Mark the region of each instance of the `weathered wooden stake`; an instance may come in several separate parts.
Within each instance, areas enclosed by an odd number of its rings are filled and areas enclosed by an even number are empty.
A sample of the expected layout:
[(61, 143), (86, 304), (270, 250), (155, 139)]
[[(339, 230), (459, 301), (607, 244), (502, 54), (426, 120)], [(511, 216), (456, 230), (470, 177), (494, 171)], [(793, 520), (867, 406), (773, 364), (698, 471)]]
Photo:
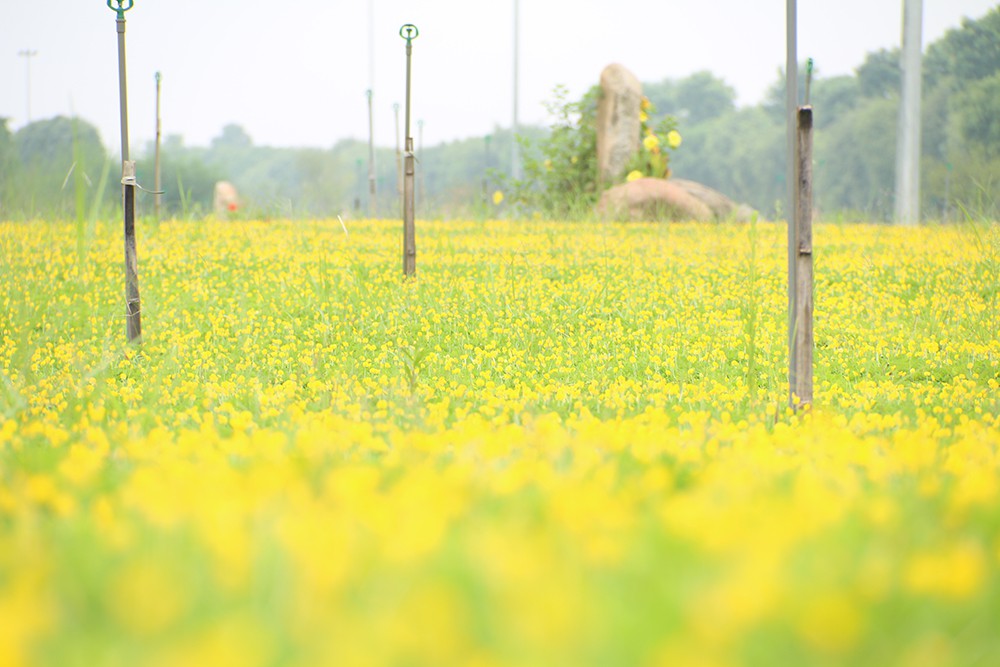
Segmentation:
[(135, 232), (135, 189), (137, 185), (136, 179), (135, 162), (130, 160), (129, 151), (127, 101), (125, 34), (126, 23), (124, 13), (132, 8), (134, 0), (114, 0), (118, 7), (112, 5), (113, 0), (107, 0), (107, 6), (117, 13), (116, 26), (118, 37), (119, 83), (120, 101), (123, 206), (124, 220), (125, 281), (127, 341), (131, 343), (141, 342), (141, 308), (138, 284), (137, 259)]
[(161, 136), (162, 132), (161, 115), (161, 83), (162, 77), (160, 72), (155, 72), (156, 94), (155, 154), (154, 165), (154, 187), (156, 192), (154, 196), (154, 207), (156, 220), (159, 222), (161, 213)]
[(415, 165), (413, 139), (410, 132), (411, 104), (411, 75), (412, 41), (419, 33), (415, 25), (407, 24), (400, 28), (400, 36), (406, 40), (406, 98), (405, 121), (405, 142), (403, 210), (404, 226), (403, 260), (404, 276), (408, 277), (415, 274), (416, 258), (415, 233), (414, 186)]
[(811, 405), (813, 401), (813, 276), (812, 205), (813, 109), (807, 105), (798, 109), (796, 130), (797, 178), (797, 205), (794, 213), (795, 235), (795, 307), (793, 337), (793, 348), (794, 362), (791, 366), (790, 381), (791, 391), (799, 406)]

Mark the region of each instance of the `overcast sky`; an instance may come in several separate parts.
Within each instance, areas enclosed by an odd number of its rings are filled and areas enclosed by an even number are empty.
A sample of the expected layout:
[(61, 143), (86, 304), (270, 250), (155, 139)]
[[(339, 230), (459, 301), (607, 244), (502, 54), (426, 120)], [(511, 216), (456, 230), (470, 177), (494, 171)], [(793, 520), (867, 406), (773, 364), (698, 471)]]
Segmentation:
[[(413, 135), (417, 137), (416, 120), (424, 120), (423, 145), (489, 133), (496, 125), (510, 127), (513, 107), (513, 0), (304, 0), (262, 3), (239, 0), (137, 0), (126, 16), (131, 149), (136, 152), (155, 135), (155, 71), (163, 72), (163, 133), (183, 135), (187, 145), (206, 145), (227, 123), (239, 123), (260, 145), (329, 147), (343, 138), (368, 138), (366, 90), (373, 87), (376, 143), (391, 147), (395, 141), (393, 102), (405, 102), (405, 43), (397, 34), (402, 23), (416, 23), (421, 34), (413, 43)], [(785, 60), (785, 0), (520, 0), (520, 122), (545, 124), (544, 104), (556, 84), (567, 85), (574, 100), (597, 81), (603, 66), (618, 61), (648, 83), (708, 69), (737, 89), (739, 105), (758, 103)], [(30, 112), (33, 120), (75, 113), (96, 125), (110, 150), (119, 145), (116, 17), (104, 0), (0, 0), (0, 113), (15, 130), (27, 122), (27, 65), (30, 61)], [(799, 0), (799, 60), (812, 56), (822, 77), (851, 73), (871, 50), (899, 46), (902, 0)], [(932, 42), (966, 17), (979, 18), (997, 3), (993, 0), (924, 0), (924, 43)], [(21, 50), (38, 51), (32, 59), (18, 55)]]

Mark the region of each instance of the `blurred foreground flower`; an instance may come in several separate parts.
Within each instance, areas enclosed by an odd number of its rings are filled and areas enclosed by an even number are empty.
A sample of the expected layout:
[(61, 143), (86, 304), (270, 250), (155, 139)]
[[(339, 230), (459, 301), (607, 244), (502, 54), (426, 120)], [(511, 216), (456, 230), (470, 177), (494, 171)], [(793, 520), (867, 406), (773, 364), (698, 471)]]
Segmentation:
[(644, 175), (641, 171), (637, 170), (633, 170), (627, 175), (626, 180), (627, 182), (631, 182), (639, 179), (644, 177)]
[(679, 132), (675, 130), (671, 130), (667, 135), (667, 143), (671, 149), (675, 149), (679, 147), (682, 142), (682, 138)]
[(496, 190), (492, 196), (492, 200), (495, 205), (499, 205), (503, 202), (504, 198), (502, 191)]

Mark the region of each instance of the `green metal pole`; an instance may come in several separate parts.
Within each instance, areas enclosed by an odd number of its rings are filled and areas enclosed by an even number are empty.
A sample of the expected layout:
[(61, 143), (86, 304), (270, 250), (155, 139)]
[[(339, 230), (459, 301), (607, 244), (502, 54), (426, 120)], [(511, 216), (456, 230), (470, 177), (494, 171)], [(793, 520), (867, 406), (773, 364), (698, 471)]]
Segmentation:
[(415, 235), (414, 178), (415, 172), (414, 145), (410, 130), (411, 108), (411, 74), (412, 42), (419, 34), (418, 28), (411, 24), (406, 24), (400, 28), (400, 36), (406, 40), (406, 80), (405, 125), (404, 194), (403, 216), (404, 220), (404, 235), (403, 254), (404, 276), (409, 277), (415, 275), (416, 258)]
[(135, 161), (130, 161), (128, 131), (126, 70), (125, 31), (125, 12), (131, 9), (134, 0), (107, 0), (107, 6), (117, 13), (116, 23), (118, 40), (119, 82), (121, 129), (122, 179), (123, 197), (125, 262), (126, 330), (128, 342), (141, 342), (141, 307), (138, 284), (137, 258), (135, 232), (135, 200), (136, 178)]

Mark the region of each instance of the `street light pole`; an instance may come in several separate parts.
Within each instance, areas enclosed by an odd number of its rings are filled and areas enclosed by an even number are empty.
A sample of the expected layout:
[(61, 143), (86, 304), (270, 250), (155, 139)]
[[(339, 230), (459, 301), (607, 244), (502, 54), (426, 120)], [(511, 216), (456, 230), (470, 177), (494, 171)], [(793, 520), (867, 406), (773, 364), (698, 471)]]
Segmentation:
[(902, 91), (900, 104), (896, 170), (896, 196), (895, 215), (897, 224), (914, 225), (920, 221), (920, 177), (919, 168), (921, 149), (921, 81), (922, 59), (922, 0), (903, 0), (903, 26), (901, 60), (902, 78)]
[(31, 71), (30, 64), (31, 58), (38, 55), (38, 50), (25, 49), (18, 52), (18, 55), (25, 58), (26, 64), (26, 124), (31, 122)]
[(513, 107), (512, 130), (512, 146), (511, 150), (512, 162), (511, 169), (512, 179), (516, 181), (521, 178), (521, 173), (517, 137), (519, 130), (518, 112), (519, 102), (518, 98), (519, 92), (519, 0), (514, 0), (514, 18), (513, 33), (514, 37), (513, 50)]
[(796, 145), (797, 133), (798, 80), (797, 67), (797, 0), (786, 0), (786, 175), (786, 203), (785, 212), (787, 223), (788, 257), (788, 339), (789, 361), (789, 402), (793, 405), (796, 382), (799, 375), (797, 347), (796, 326), (797, 305), (796, 301), (798, 238), (795, 221), (798, 209), (798, 165)]

